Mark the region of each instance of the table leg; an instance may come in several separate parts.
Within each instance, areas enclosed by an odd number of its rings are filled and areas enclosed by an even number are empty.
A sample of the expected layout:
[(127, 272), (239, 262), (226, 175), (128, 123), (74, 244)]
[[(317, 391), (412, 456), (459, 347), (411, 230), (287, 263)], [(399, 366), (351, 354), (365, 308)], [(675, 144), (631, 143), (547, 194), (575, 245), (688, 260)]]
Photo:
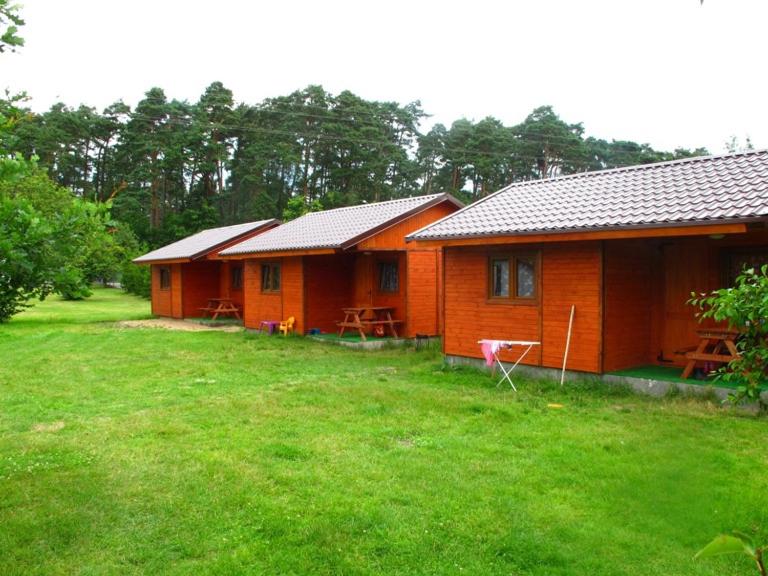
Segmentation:
[[(346, 326), (342, 325), (340, 327), (338, 336), (341, 338), (343, 335), (346, 328)], [(348, 323), (349, 315), (350, 314), (345, 312), (345, 317), (343, 321), (344, 324)]]
[(386, 318), (389, 323), (389, 326), (391, 331), (394, 338), (398, 338), (398, 334), (396, 330), (394, 320), (391, 318), (391, 314), (387, 309), (386, 314)]
[(725, 340), (725, 344), (731, 354), (733, 355), (734, 359), (738, 358), (740, 355), (736, 346), (733, 340), (727, 339), (729, 340)]
[(364, 332), (362, 328), (362, 322), (360, 318), (358, 313), (354, 313), (354, 320), (355, 322), (358, 326), (358, 330), (361, 337), (362, 341), (366, 341), (366, 337)]
[(682, 379), (687, 379), (693, 371), (694, 368), (697, 361), (695, 356), (704, 352), (709, 343), (709, 338), (703, 338), (700, 342), (698, 347), (693, 353), (690, 358), (681, 376)]

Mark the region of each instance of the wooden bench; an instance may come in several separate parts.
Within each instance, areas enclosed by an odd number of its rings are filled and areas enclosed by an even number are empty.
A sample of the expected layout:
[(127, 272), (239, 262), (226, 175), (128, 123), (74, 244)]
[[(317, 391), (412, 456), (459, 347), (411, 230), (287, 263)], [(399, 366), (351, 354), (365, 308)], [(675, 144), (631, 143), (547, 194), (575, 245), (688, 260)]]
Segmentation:
[(240, 314), (240, 308), (231, 301), (231, 300), (223, 298), (210, 298), (208, 304), (209, 306), (198, 308), (205, 313), (211, 314), (211, 320), (216, 320), (220, 314), (230, 314), (239, 320), (241, 319)]

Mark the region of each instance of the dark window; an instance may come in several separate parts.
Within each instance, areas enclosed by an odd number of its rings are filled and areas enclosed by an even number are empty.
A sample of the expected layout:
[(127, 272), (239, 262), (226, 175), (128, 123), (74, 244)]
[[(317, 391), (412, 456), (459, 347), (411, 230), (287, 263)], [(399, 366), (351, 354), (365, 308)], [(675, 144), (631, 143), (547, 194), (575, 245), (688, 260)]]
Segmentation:
[(508, 259), (492, 259), (491, 264), (491, 297), (504, 298), (510, 297), (509, 296), (510, 272)]
[(379, 292), (399, 292), (399, 285), (398, 264), (395, 262), (378, 262), (379, 288)]
[(280, 271), (280, 264), (274, 263), (269, 264), (263, 264), (261, 268), (262, 275), (261, 280), (262, 292), (276, 292), (280, 291)]
[(242, 290), (243, 282), (243, 270), (242, 266), (235, 266), (230, 269), (231, 281), (231, 290)]
[(530, 253), (499, 256), (494, 256), (489, 259), (489, 298), (513, 302), (517, 301), (523, 303), (535, 302), (537, 298), (538, 272), (538, 255)]
[(736, 278), (746, 269), (751, 269), (760, 270), (762, 266), (768, 264), (768, 247), (759, 247), (761, 248), (735, 251), (728, 252), (725, 259), (726, 265), (724, 278), (725, 286), (730, 287), (734, 286)]
[(171, 280), (170, 269), (167, 267), (159, 267), (159, 282), (161, 290), (166, 290), (170, 289), (171, 285)]

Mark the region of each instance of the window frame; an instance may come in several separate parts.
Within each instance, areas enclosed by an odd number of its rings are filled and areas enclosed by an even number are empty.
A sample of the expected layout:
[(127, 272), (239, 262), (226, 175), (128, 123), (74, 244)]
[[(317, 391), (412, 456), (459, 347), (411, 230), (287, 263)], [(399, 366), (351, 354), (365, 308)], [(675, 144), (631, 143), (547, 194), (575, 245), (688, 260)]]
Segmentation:
[(171, 266), (158, 266), (158, 285), (160, 290), (165, 291), (170, 291), (172, 282), (171, 270)]
[[(398, 260), (377, 260), (376, 265), (376, 282), (377, 292), (381, 294), (399, 294), (401, 285), (400, 278), (400, 266)], [(396, 286), (394, 290), (390, 290), (382, 288), (382, 282), (383, 278), (382, 271), (382, 266), (390, 266), (394, 268)]]
[[(282, 280), (281, 262), (265, 262), (261, 264), (260, 271), (260, 280), (261, 292), (267, 294), (276, 294), (281, 292)], [(265, 269), (269, 269), (270, 286), (265, 286), (265, 275), (264, 273)], [(278, 270), (277, 279), (278, 277), (277, 286), (274, 285), (275, 271)]]
[(241, 265), (230, 266), (230, 291), (243, 291), (243, 266)]
[[(538, 305), (540, 301), (541, 267), (541, 252), (534, 250), (493, 253), (488, 255), (486, 269), (487, 273), (486, 286), (487, 301), (491, 303), (521, 305)], [(518, 296), (518, 263), (522, 260), (532, 262), (533, 266), (533, 296)], [(502, 296), (494, 295), (493, 276), (493, 268), (496, 261), (507, 261), (509, 268), (509, 276), (508, 295)]]

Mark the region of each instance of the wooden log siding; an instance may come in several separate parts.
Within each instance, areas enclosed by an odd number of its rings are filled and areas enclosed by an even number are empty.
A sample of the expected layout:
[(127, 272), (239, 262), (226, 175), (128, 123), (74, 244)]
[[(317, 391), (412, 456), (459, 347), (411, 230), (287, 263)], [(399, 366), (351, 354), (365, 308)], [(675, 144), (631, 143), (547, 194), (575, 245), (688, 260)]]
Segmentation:
[[(445, 328), (444, 349), (446, 354), (482, 358), (477, 340), (487, 338), (541, 341), (542, 345), (533, 349), (526, 363), (558, 368), (562, 363), (571, 304), (576, 308), (568, 365), (570, 369), (591, 372), (600, 372), (602, 251), (599, 242), (572, 244), (510, 247), (509, 252), (520, 250), (529, 253), (538, 250), (541, 254), (539, 270), (539, 298), (536, 304), (513, 304), (491, 301), (488, 297), (488, 258), (493, 252), (486, 249), (470, 248), (449, 248), (445, 250)], [(502, 354), (502, 359), (512, 362), (520, 351)]]
[(244, 261), (244, 289), (246, 293), (246, 304), (243, 317), (246, 328), (258, 329), (261, 321), (266, 320), (282, 320), (282, 292), (261, 292), (261, 266), (265, 261), (254, 259)]
[(331, 333), (337, 331), (336, 322), (342, 318), (341, 308), (353, 304), (353, 279), (354, 255), (325, 255), (304, 258), (306, 329), (318, 328), (324, 332)]
[(603, 371), (610, 371), (652, 363), (651, 338), (652, 329), (651, 312), (654, 292), (653, 287), (652, 269), (654, 252), (658, 251), (657, 245), (644, 241), (607, 241), (604, 245), (604, 348)]
[(182, 307), (183, 299), (183, 264), (171, 264), (171, 316), (175, 318), (183, 318), (183, 311)]
[(280, 319), (284, 320), (291, 316), (295, 317), (295, 322), (294, 329), (297, 334), (303, 334), (305, 330), (304, 280), (303, 257), (287, 257), (282, 259), (281, 282), (282, 306), (282, 314)]
[(441, 280), (439, 264), (442, 256), (440, 252), (432, 250), (409, 250), (407, 256), (407, 287), (406, 291), (407, 301), (407, 336), (413, 337), (417, 334), (434, 335), (440, 334), (440, 299), (441, 293), (440, 286)]
[(202, 260), (181, 265), (182, 269), (182, 313), (185, 318), (204, 316), (201, 308), (206, 307), (210, 298), (220, 297), (220, 262)]
[(454, 204), (446, 201), (421, 211), (406, 219), (358, 243), (357, 250), (361, 251), (368, 250), (390, 250), (425, 249), (416, 243), (404, 241), (407, 235), (444, 217), (458, 210)]
[(170, 317), (172, 314), (172, 303), (171, 305), (172, 292), (170, 288), (166, 289), (161, 289), (160, 284), (160, 270), (165, 267), (171, 270), (171, 265), (161, 265), (151, 264), (151, 309), (153, 315)]
[[(297, 333), (303, 333), (305, 325), (304, 316), (304, 274), (302, 257), (285, 257), (277, 259), (249, 259), (244, 262), (243, 278), (244, 306), (243, 322), (246, 328), (258, 329), (262, 320), (284, 320), (291, 316), (295, 318), (295, 329)], [(281, 269), (280, 290), (276, 292), (262, 292), (262, 265), (268, 263), (280, 263)]]
[[(407, 285), (409, 276), (407, 268), (407, 259), (405, 251), (391, 252), (376, 253), (372, 262), (372, 269), (369, 282), (372, 296), (372, 306), (388, 306), (393, 308), (391, 313), (392, 318), (403, 321), (397, 327), (399, 335), (406, 334), (408, 330), (406, 319), (407, 309), (406, 301)], [(391, 292), (380, 291), (379, 263), (392, 263), (397, 265), (398, 273), (398, 290)]]

